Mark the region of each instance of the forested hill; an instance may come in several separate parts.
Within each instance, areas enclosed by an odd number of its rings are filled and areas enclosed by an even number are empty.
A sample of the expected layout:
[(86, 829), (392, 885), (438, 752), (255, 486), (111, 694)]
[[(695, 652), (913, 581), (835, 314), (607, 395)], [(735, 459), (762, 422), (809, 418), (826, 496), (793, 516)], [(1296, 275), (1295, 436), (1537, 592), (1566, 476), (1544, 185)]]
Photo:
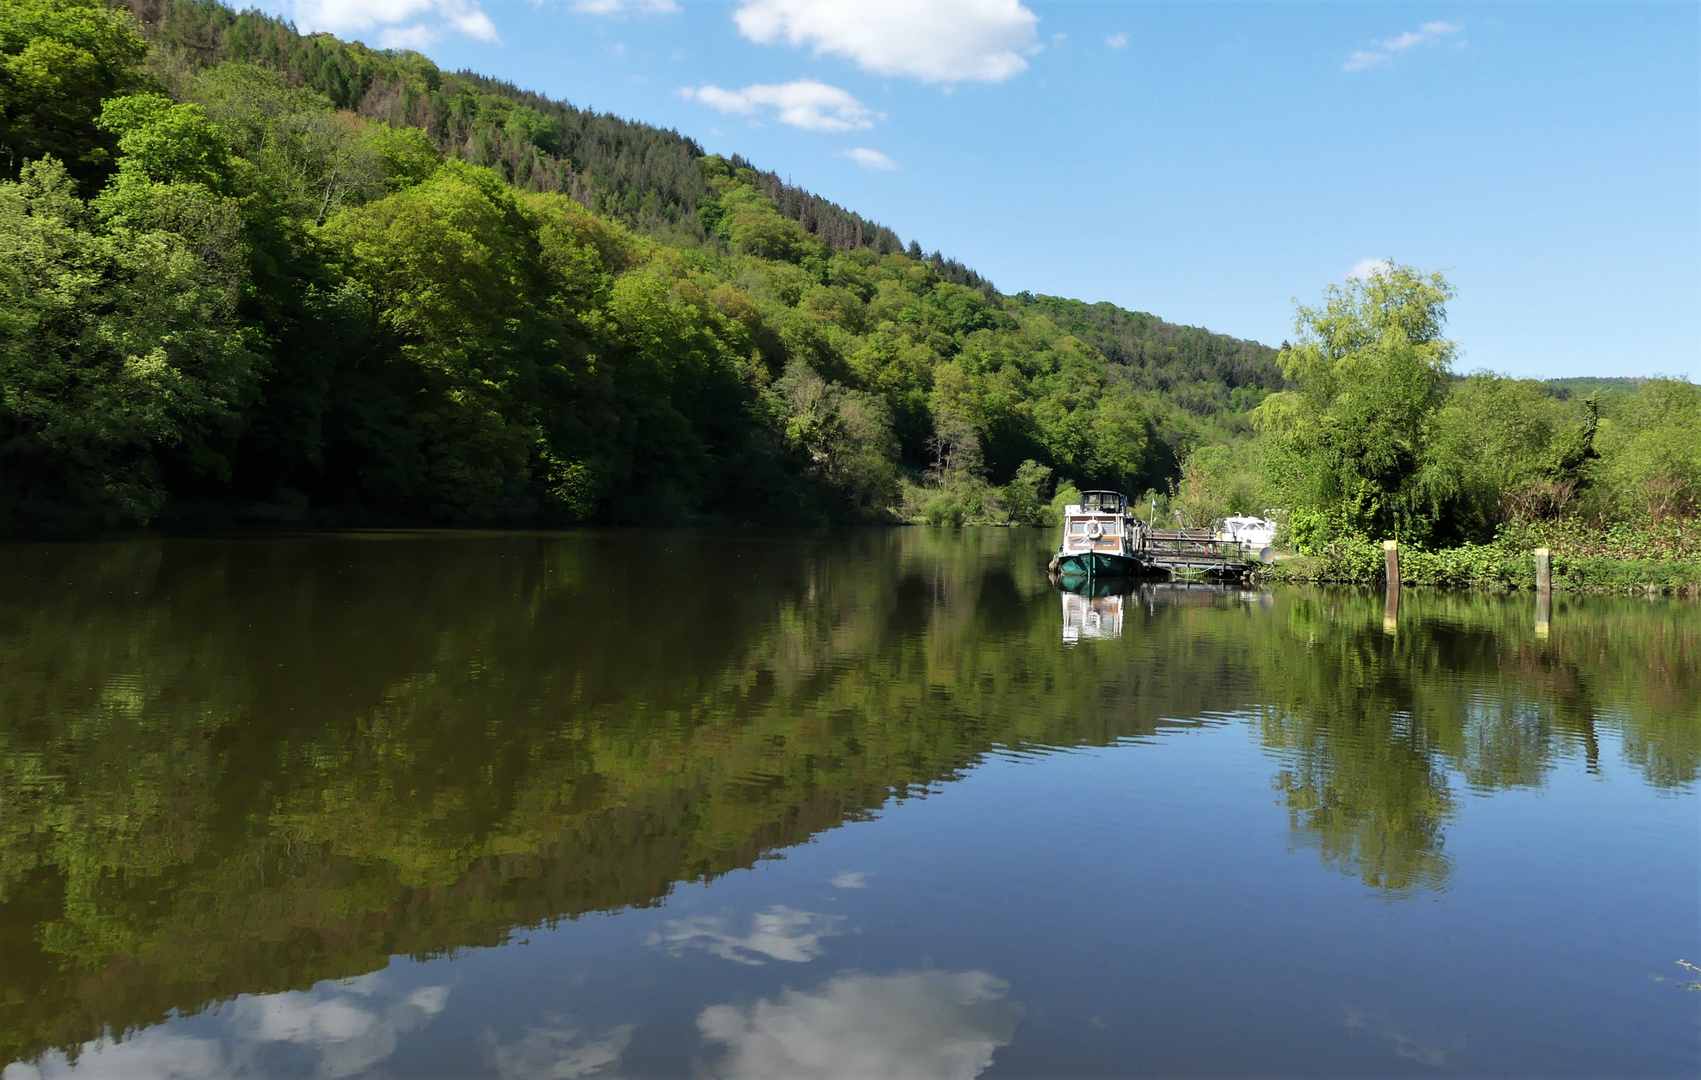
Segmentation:
[[(301, 35), (291, 24), (255, 10), (239, 13), (214, 0), (118, 0), (134, 17), (170, 73), (177, 74), (231, 61), (263, 65), (324, 96), (337, 108), (353, 111), (367, 119), (423, 129), (444, 154), (495, 170), (520, 190), (566, 194), (590, 209), (650, 233), (677, 232), (698, 242), (711, 235), (698, 210), (713, 195), (697, 163), (705, 154), (696, 142), (674, 131), (581, 109), (472, 72), (445, 73), (419, 53), (375, 50), (325, 34)], [(894, 231), (783, 181), (776, 173), (756, 169), (752, 186), (774, 202), (782, 214), (839, 251), (866, 247), (882, 255), (907, 249)], [(946, 280), (990, 290), (992, 285), (961, 264), (935, 253), (930, 259)], [(906, 251), (913, 258), (922, 258), (921, 246), (913, 240)], [(735, 156), (734, 167), (749, 168), (751, 163)]]
[(1151, 314), (1126, 310), (1105, 302), (1091, 304), (1067, 298), (1023, 293), (1014, 298), (1024, 306), (1044, 313), (1063, 329), (1096, 348), (1142, 389), (1163, 393), (1180, 406), (1205, 417), (1222, 411), (1241, 412), (1254, 407), (1269, 392), (1284, 385), (1276, 348), (1198, 328), (1168, 323)]
[(1040, 521), (1059, 484), (1166, 490), (1202, 438), (1247, 428), (1246, 411), (1282, 385), (1263, 348), (1107, 306), (1002, 294), (966, 267), (742, 161), (709, 155), (680, 134), (570, 107), (476, 75), (444, 72), (416, 53), (378, 51), (200, 0), (6, 0), (0, 25), (0, 529), (140, 525), (921, 520)]

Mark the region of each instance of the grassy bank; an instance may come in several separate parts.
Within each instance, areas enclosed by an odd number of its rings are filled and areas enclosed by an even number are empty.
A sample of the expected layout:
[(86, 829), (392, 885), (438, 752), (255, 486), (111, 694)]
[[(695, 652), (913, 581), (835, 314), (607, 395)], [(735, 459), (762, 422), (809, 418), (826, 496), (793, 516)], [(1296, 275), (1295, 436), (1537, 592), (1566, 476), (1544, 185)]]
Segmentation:
[[(1400, 560), (1402, 585), (1503, 590), (1534, 589), (1535, 578), (1534, 549), (1547, 546), (1553, 553), (1553, 586), (1559, 590), (1589, 592), (1655, 592), (1701, 596), (1701, 521), (1672, 521), (1656, 526), (1635, 527), (1620, 525), (1597, 529), (1573, 522), (1522, 526), (1503, 530), (1493, 542), (1431, 551), (1402, 546)], [(1296, 583), (1380, 583), (1386, 580), (1383, 545), (1369, 540), (1349, 539), (1334, 542), (1322, 550), (1282, 559), (1265, 573), (1266, 581)]]

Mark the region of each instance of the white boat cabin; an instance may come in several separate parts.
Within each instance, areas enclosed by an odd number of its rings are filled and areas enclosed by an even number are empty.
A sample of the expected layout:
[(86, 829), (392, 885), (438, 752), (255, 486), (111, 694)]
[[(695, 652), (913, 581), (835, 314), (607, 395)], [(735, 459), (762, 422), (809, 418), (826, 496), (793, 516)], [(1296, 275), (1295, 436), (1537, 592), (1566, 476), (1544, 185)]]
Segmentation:
[(1064, 534), (1059, 554), (1064, 556), (1090, 553), (1131, 556), (1140, 550), (1143, 540), (1143, 525), (1128, 512), (1126, 498), (1121, 493), (1110, 491), (1087, 491), (1082, 494), (1081, 502), (1064, 506)]
[(1245, 548), (1255, 552), (1273, 544), (1278, 522), (1267, 518), (1248, 516), (1232, 516), (1223, 520), (1217, 534), (1218, 539), (1238, 542)]

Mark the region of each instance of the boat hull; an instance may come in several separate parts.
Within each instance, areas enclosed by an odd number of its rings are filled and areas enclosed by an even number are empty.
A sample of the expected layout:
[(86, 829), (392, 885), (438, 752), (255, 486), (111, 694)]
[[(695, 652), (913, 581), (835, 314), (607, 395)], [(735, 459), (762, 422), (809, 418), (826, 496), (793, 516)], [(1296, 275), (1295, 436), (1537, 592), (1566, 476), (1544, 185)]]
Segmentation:
[(1060, 553), (1057, 558), (1058, 572), (1066, 577), (1101, 577), (1134, 576), (1141, 572), (1141, 563), (1136, 559), (1125, 555), (1097, 552), (1087, 553)]

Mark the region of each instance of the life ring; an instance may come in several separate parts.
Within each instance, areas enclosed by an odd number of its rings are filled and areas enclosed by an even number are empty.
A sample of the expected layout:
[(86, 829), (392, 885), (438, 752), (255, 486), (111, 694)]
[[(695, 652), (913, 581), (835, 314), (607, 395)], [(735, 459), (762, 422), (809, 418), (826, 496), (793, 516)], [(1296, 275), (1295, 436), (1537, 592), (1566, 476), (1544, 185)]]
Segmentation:
[(1102, 537), (1103, 533), (1103, 529), (1102, 524), (1095, 520), (1088, 523), (1086, 529), (1086, 534), (1089, 539), (1096, 540)]

